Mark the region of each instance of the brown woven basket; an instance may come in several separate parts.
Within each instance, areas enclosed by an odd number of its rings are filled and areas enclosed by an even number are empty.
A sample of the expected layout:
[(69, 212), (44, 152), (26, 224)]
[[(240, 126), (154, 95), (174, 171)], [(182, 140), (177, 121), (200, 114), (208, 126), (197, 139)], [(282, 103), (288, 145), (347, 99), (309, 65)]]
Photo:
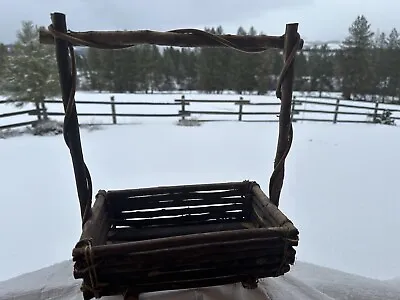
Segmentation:
[(137, 293), (210, 286), (241, 282), (247, 286), (254, 286), (259, 278), (280, 276), (288, 271), (295, 260), (295, 247), (298, 243), (298, 231), (291, 222), (276, 206), (272, 204), (256, 182), (245, 181), (241, 182), (160, 187), (127, 190), (99, 191), (90, 218), (85, 224), (81, 238), (73, 251), (74, 269), (74, 277), (83, 279), (82, 289), (85, 299), (120, 294), (124, 294), (128, 289)]

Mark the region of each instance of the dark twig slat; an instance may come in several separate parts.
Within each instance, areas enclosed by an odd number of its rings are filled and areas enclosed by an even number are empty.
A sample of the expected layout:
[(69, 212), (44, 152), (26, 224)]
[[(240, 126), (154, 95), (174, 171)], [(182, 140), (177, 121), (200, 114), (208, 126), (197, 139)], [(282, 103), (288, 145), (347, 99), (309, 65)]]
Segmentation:
[[(108, 268), (115, 267), (118, 273), (117, 267), (123, 269), (127, 266), (135, 265), (138, 270), (149, 269), (159, 269), (166, 268), (167, 263), (175, 265), (200, 265), (203, 263), (213, 262), (217, 264), (221, 261), (217, 261), (212, 257), (219, 256), (224, 256), (224, 261), (231, 261), (234, 253), (235, 259), (239, 259), (239, 255), (249, 259), (254, 252), (262, 252), (262, 256), (271, 255), (276, 255), (283, 252), (285, 242), (275, 236), (271, 238), (260, 238), (245, 240), (237, 244), (233, 241), (223, 242), (212, 244), (192, 245), (188, 246), (172, 247), (167, 251), (164, 249), (160, 249), (148, 251), (134, 252), (124, 255), (123, 259), (119, 257), (110, 257), (106, 260), (100, 261), (98, 265), (102, 268)], [(239, 245), (241, 250), (237, 254), (236, 246)], [(85, 274), (78, 271), (76, 274)], [(268, 241), (268, 247), (265, 246)]]
[[(194, 201), (199, 201), (211, 198), (232, 197), (241, 197), (243, 192), (244, 188), (240, 189), (234, 189), (214, 191), (194, 191), (176, 190), (176, 186), (175, 189), (171, 191), (167, 192), (168, 191), (162, 192), (156, 190), (157, 194), (141, 195), (130, 195), (123, 199), (130, 199), (131, 202), (134, 198), (136, 203), (139, 202), (150, 203), (165, 201), (175, 201), (179, 200)], [(109, 191), (108, 194), (108, 198), (112, 201), (115, 191)], [(160, 187), (160, 189), (165, 189), (165, 187)], [(122, 196), (119, 193), (118, 196)]]
[[(131, 286), (133, 282), (138, 290), (142, 292), (142, 288), (147, 287), (147, 291), (151, 291), (154, 285), (160, 287), (164, 284), (171, 287), (170, 289), (174, 289), (174, 285), (182, 282), (191, 281), (201, 281), (207, 279), (211, 279), (216, 277), (242, 275), (243, 277), (250, 276), (247, 274), (256, 274), (256, 276), (260, 278), (273, 276), (276, 274), (282, 275), (283, 271), (287, 273), (289, 267), (280, 268), (279, 262), (275, 265), (265, 264), (253, 264), (247, 267), (241, 267), (239, 272), (238, 270), (238, 266), (232, 267), (227, 267), (211, 270), (199, 270), (187, 271), (183, 277), (181, 273), (180, 275), (168, 274), (163, 276), (141, 277), (134, 277), (113, 275), (113, 277), (106, 277), (106, 282), (110, 282), (110, 284)], [(179, 288), (185, 288), (183, 285)], [(214, 283), (209, 285), (215, 285)]]
[[(185, 199), (181, 198), (183, 194), (176, 194), (163, 198), (166, 200), (160, 201), (154, 200), (149, 200), (149, 202), (139, 201), (138, 200), (136, 204), (137, 197), (125, 198), (118, 201), (113, 201), (109, 202), (110, 210), (114, 212), (114, 214), (119, 214), (122, 210), (127, 211), (149, 209), (157, 207), (158, 208), (184, 207), (191, 206), (217, 205), (234, 204), (241, 204), (246, 205), (246, 201), (243, 197), (239, 196), (233, 197), (225, 197), (221, 198), (216, 195), (208, 195), (202, 199)], [(174, 199), (175, 195), (179, 199)], [(154, 196), (158, 198), (158, 195)]]
[(232, 221), (232, 222), (201, 224), (179, 226), (159, 227), (146, 227), (138, 229), (130, 227), (118, 228), (112, 228), (108, 233), (108, 240), (112, 242), (117, 241), (117, 242), (128, 241), (134, 241), (152, 239), (169, 237), (174, 236), (186, 235), (199, 233), (214, 232), (218, 232), (243, 229), (254, 228), (254, 224), (250, 222), (238, 222)]
[(248, 184), (247, 180), (243, 182), (235, 182), (219, 183), (203, 184), (199, 184), (172, 186), (165, 186), (150, 188), (127, 189), (121, 190), (112, 191), (108, 191), (108, 197), (112, 198), (114, 195), (120, 197), (124, 197), (128, 196), (131, 197), (140, 195), (140, 196), (161, 194), (170, 193), (181, 193), (214, 191), (214, 192), (224, 190), (246, 190)]
[(145, 211), (141, 210), (124, 212), (120, 213), (118, 217), (122, 219), (147, 218), (168, 217), (172, 217), (188, 215), (200, 214), (213, 213), (213, 212), (217, 213), (221, 213), (233, 211), (237, 211), (241, 215), (246, 207), (242, 204), (230, 204), (228, 205), (218, 206), (196, 207), (173, 209), (160, 209), (149, 211)]
[(215, 223), (237, 221), (244, 221), (245, 219), (242, 213), (232, 213), (224, 212), (222, 213), (211, 213), (203, 215), (188, 215), (180, 216), (173, 218), (152, 218), (141, 220), (125, 220), (111, 219), (111, 223), (116, 226), (128, 226), (138, 228), (146, 227), (150, 226), (154, 227), (161, 226), (173, 226), (179, 224), (183, 225), (188, 224)]

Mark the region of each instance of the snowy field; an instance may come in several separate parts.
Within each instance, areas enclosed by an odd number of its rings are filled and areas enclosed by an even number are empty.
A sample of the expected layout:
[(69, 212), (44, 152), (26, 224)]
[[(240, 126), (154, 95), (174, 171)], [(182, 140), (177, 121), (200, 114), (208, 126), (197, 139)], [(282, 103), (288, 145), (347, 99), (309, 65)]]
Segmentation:
[[(398, 127), (368, 124), (295, 123), (294, 128), (294, 142), (287, 161), (286, 174), (281, 200), (281, 210), (293, 221), (300, 231), (300, 241), (297, 258), (302, 261), (376, 279), (369, 281), (358, 276), (359, 281), (346, 275), (299, 262), (290, 275), (320, 291), (332, 289), (337, 285), (343, 288), (343, 292), (369, 290), (376, 284), (391, 296), (349, 298), (339, 297), (307, 296), (307, 286), (295, 283), (296, 289), (306, 291), (304, 297), (284, 297), (278, 299), (400, 299), (398, 287), (400, 272), (400, 261), (394, 257), (400, 250), (400, 242), (398, 238), (400, 202), (398, 185), (400, 143)], [(232, 181), (248, 179), (258, 181), (264, 191), (268, 191), (268, 182), (272, 169), (277, 137), (277, 123), (210, 122), (198, 127), (177, 127), (174, 120), (158, 119), (140, 119), (142, 125), (108, 126), (96, 131), (82, 130), (82, 141), (85, 158), (93, 179), (94, 190), (145, 187), (149, 186)], [(42, 137), (27, 135), (0, 140), (2, 207), (0, 211), (0, 235), (2, 239), (0, 281), (71, 258), (72, 249), (80, 235), (80, 214), (69, 153), (61, 135)], [(34, 274), (0, 283), (0, 299), (8, 299), (6, 293), (19, 288), (33, 278)], [(276, 281), (268, 281), (271, 289), (279, 290), (288, 284), (292, 277), (285, 277)], [(54, 269), (46, 275), (37, 275), (36, 279), (45, 283), (58, 277)], [(110, 96), (79, 93), (76, 100), (99, 99)], [(180, 95), (156, 95), (153, 101), (172, 101)], [(116, 95), (116, 100), (139, 101), (131, 95)], [(72, 272), (70, 266), (64, 264), (62, 276), (69, 276)], [(194, 99), (207, 98), (217, 99), (214, 95), (193, 95)], [(68, 284), (74, 294), (77, 288), (70, 280)], [(224, 98), (238, 99), (237, 95), (223, 95)], [(80, 299), (77, 295), (58, 299)], [(160, 112), (178, 107), (162, 107)], [(255, 101), (256, 96), (243, 97)], [(84, 105), (77, 110), (84, 111)], [(255, 297), (247, 299), (268, 299)]]
[[(235, 94), (210, 95), (193, 92), (188, 92), (168, 94), (119, 94), (84, 92), (76, 92), (76, 101), (90, 101), (110, 102), (110, 97), (114, 96), (116, 102), (140, 102), (163, 103), (174, 103), (176, 99), (180, 99), (183, 93), (188, 100), (233, 100), (238, 101), (240, 96)], [(297, 104), (295, 109), (303, 110), (294, 116), (298, 119), (314, 119), (333, 120), (336, 100), (327, 98), (314, 98), (302, 93), (295, 93), (298, 101), (306, 101), (301, 104)], [(243, 113), (256, 112), (271, 112), (275, 114), (263, 115), (243, 115), (243, 121), (268, 120), (277, 120), (277, 115), (279, 111), (279, 101), (272, 92), (269, 96), (246, 95), (242, 96), (244, 100), (248, 100), (254, 104), (267, 103), (271, 105), (244, 105)], [(225, 115), (217, 114), (211, 115), (198, 113), (190, 115), (193, 118), (203, 120), (238, 120), (238, 114), (239, 106), (231, 102), (226, 103), (192, 103), (186, 106), (186, 111), (210, 111), (232, 113)], [(115, 104), (116, 113), (135, 114), (178, 114), (181, 107), (178, 102), (177, 105), (137, 105)], [(366, 107), (364, 109), (349, 107), (339, 107), (339, 112), (345, 112), (349, 114), (339, 114), (337, 120), (365, 121), (369, 120), (365, 114), (373, 114), (375, 104), (370, 102), (340, 100), (341, 105)], [(122, 124), (136, 124), (145, 122), (160, 123), (175, 123), (180, 117), (117, 117), (117, 123)], [(83, 104), (77, 103), (77, 112), (93, 114), (100, 113), (111, 114), (111, 104)], [(112, 116), (80, 116), (79, 119), (82, 124), (112, 124)], [(4, 125), (37, 120), (36, 116), (23, 114), (0, 119), (0, 126)], [(400, 105), (386, 104), (379, 104), (379, 108), (394, 110), (392, 117), (400, 118)], [(46, 105), (49, 112), (63, 113), (63, 106), (59, 103), (48, 103)], [(18, 111), (12, 104), (0, 104), (0, 114)], [(34, 104), (27, 104), (22, 110), (34, 109)], [(62, 121), (63, 116), (54, 116), (53, 119)], [(323, 111), (323, 113), (314, 111)]]

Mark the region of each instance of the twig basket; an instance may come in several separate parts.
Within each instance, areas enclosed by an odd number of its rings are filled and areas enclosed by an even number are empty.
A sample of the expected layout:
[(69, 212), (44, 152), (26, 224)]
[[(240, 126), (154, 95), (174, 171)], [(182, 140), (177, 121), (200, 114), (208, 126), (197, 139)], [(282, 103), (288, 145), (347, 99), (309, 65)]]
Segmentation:
[[(144, 292), (212, 286), (240, 282), (247, 288), (255, 287), (259, 278), (280, 276), (288, 271), (295, 260), (295, 247), (298, 243), (298, 231), (278, 208), (284, 176), (285, 161), (291, 146), (293, 135), (291, 120), (291, 109), (296, 52), (303, 47), (303, 41), (297, 31), (298, 23), (288, 24), (283, 36), (253, 36), (217, 35), (194, 29), (180, 29), (162, 33), (152, 31), (72, 32), (67, 30), (65, 14), (52, 13), (52, 22), (47, 31), (42, 29), (40, 35), (41, 43), (55, 43), (56, 55), (65, 114), (63, 131), (65, 142), (70, 151), (80, 206), (83, 229), (80, 239), (73, 250), (74, 277), (83, 279), (82, 289), (85, 300), (112, 295), (124, 295), (125, 299), (136, 299), (139, 294)], [(257, 183), (248, 181), (241, 182), (146, 188), (125, 190), (99, 191), (92, 208), (92, 180), (83, 156), (75, 98), (77, 71), (73, 45), (109, 49), (119, 49), (131, 47), (142, 43), (187, 47), (227, 47), (250, 53), (257, 53), (270, 48), (282, 49), (285, 62), (278, 80), (276, 95), (281, 101), (277, 150), (269, 186), (269, 199), (261, 190)]]
[(298, 231), (291, 222), (276, 206), (272, 204), (256, 182), (245, 181), (241, 182), (174, 186), (125, 190), (99, 191), (93, 209), (93, 213), (86, 223), (80, 240), (73, 251), (74, 269), (74, 277), (83, 279), (82, 291), (85, 299), (125, 293), (128, 289), (137, 293), (209, 286), (240, 282), (246, 285), (255, 285), (258, 278), (280, 276), (288, 271), (294, 262), (296, 253), (294, 248), (298, 243)]

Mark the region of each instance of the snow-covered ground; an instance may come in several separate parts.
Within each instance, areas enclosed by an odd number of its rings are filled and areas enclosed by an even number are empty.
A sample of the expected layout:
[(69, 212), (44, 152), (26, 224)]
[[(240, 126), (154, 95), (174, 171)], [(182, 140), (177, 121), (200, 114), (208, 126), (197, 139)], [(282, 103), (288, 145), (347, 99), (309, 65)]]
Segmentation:
[[(398, 127), (368, 124), (341, 124), (302, 123), (294, 125), (294, 142), (287, 161), (286, 176), (281, 201), (281, 208), (300, 230), (300, 244), (298, 248), (298, 260), (373, 278), (369, 281), (302, 263), (286, 277), (267, 281), (266, 286), (277, 295), (281, 292), (294, 289), (296, 296), (302, 289), (305, 294), (303, 298), (286, 296), (280, 299), (330, 299), (314, 295), (307, 298), (307, 292), (313, 293), (312, 286), (327, 294), (333, 289), (344, 293), (356, 293), (359, 298), (334, 297), (334, 299), (400, 299), (397, 279), (381, 284), (385, 280), (400, 276), (400, 263), (396, 256), (400, 249), (400, 242), (398, 238), (400, 202), (398, 186), (400, 144)], [(272, 170), (277, 137), (277, 123), (254, 123), (224, 122), (206, 123), (198, 127), (177, 127), (174, 121), (159, 121), (165, 119), (145, 119), (140, 125), (108, 126), (96, 131), (82, 130), (82, 143), (87, 164), (91, 172), (95, 190), (143, 187), (161, 185), (216, 182), (249, 179), (258, 181), (264, 190), (268, 192), (268, 180)], [(80, 218), (70, 157), (62, 136), (39, 137), (27, 135), (0, 140), (2, 207), (0, 214), (1, 260), (0, 281), (8, 278), (68, 259), (80, 233)], [(30, 291), (27, 284), (35, 278), (43, 285), (59, 276), (70, 276), (71, 269), (68, 264), (59, 270), (54, 268), (44, 274), (36, 274), (0, 283), (0, 299), (7, 299), (6, 292), (21, 290)], [(63, 288), (72, 294), (59, 299), (81, 299), (76, 294), (79, 288), (69, 281)], [(379, 284), (380, 298), (367, 298), (360, 294), (363, 290), (371, 294), (375, 289), (373, 284)], [(163, 95), (162, 100), (175, 99), (177, 95)], [(97, 100), (108, 96), (90, 94)], [(217, 97), (196, 95), (196, 99)], [(16, 299), (49, 299), (28, 297)]]
[[(398, 285), (394, 285), (391, 281), (381, 281), (342, 272), (337, 270), (326, 268), (303, 262), (297, 262), (290, 272), (278, 278), (268, 278), (260, 280), (259, 287), (254, 290), (244, 289), (240, 284), (236, 284), (214, 287), (175, 291), (160, 292), (140, 295), (140, 300), (173, 300), (177, 299), (184, 300), (265, 300), (353, 300), (357, 299), (368, 300), (398, 300), (400, 295), (400, 289)], [(80, 281), (74, 280), (71, 270), (73, 268), (72, 261), (68, 260), (34, 272), (25, 274), (6, 281), (0, 282), (0, 300), (41, 300), (45, 299), (60, 300), (82, 300), (80, 289)], [(121, 296), (114, 297), (104, 297), (103, 300), (122, 300)]]

